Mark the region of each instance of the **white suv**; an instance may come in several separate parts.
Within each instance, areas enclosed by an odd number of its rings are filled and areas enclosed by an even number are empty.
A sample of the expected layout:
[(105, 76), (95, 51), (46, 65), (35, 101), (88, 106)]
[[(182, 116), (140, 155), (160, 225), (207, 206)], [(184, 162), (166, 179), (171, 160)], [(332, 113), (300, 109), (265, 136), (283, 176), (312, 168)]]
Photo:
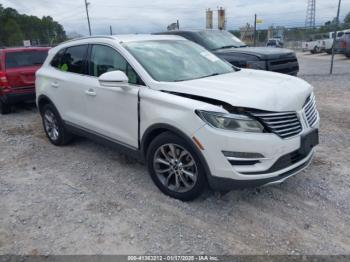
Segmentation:
[(74, 134), (87, 136), (117, 147), (145, 161), (153, 180), (160, 190), (166, 194), (182, 200), (195, 199), (208, 185), (215, 190), (227, 191), (234, 188), (248, 187), (279, 183), (307, 167), (311, 161), (318, 138), (319, 115), (317, 111), (312, 87), (303, 80), (290, 76), (268, 72), (236, 68), (196, 44), (178, 36), (144, 35), (126, 35), (124, 36), (92, 37), (70, 41), (51, 49), (43, 67), (37, 72), (36, 79), (37, 104), (43, 119), (44, 129), (50, 141), (55, 145), (66, 145)]

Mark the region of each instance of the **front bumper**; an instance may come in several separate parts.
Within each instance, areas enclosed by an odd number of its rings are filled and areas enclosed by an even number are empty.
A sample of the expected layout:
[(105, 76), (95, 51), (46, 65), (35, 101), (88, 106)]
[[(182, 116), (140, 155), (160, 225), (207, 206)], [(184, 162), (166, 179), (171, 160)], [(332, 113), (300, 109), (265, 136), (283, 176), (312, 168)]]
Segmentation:
[(299, 173), (308, 167), (312, 161), (314, 153), (313, 149), (308, 156), (302, 161), (301, 161), (292, 167), (287, 171), (278, 175), (278, 176), (268, 178), (252, 180), (237, 180), (212, 176), (208, 176), (208, 181), (212, 189), (218, 191), (227, 191), (235, 189), (252, 188), (276, 184), (279, 184), (283, 182), (287, 179)]
[(299, 63), (296, 57), (292, 57), (290, 58), (279, 59), (269, 60), (267, 62), (267, 70), (269, 71), (286, 74), (290, 75), (295, 76), (298, 74), (299, 70)]
[[(315, 151), (313, 148), (306, 152), (299, 153), (301, 146), (301, 136), (313, 129), (302, 130), (304, 131), (297, 136), (291, 138), (283, 139), (272, 133), (263, 133), (261, 134), (234, 132), (217, 129), (205, 125), (193, 135), (202, 143), (204, 149), (202, 153), (209, 167), (209, 171), (208, 182), (213, 189), (225, 191), (233, 189), (249, 187), (256, 187), (268, 184), (281, 183), (286, 179), (300, 172), (308, 166), (312, 160)], [(241, 152), (263, 156), (257, 162), (242, 165), (240, 162), (228, 161), (231, 159), (224, 155), (222, 151), (229, 152)]]

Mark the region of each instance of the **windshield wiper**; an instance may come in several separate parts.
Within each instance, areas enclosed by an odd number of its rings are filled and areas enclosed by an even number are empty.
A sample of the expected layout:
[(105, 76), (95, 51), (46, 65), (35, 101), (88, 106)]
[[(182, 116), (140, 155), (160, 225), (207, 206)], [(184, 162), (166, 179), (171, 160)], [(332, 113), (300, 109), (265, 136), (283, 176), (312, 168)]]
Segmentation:
[(212, 74), (200, 77), (198, 79), (210, 77), (219, 75), (219, 73), (214, 73)]
[(213, 51), (222, 49), (235, 48), (238, 46), (230, 45), (226, 45), (228, 46), (224, 46), (217, 48), (213, 49)]
[(217, 73), (212, 73), (214, 74), (206, 75), (201, 77), (190, 79), (185, 79), (175, 80), (172, 82), (177, 82), (188, 81), (200, 79), (219, 75), (221, 74)]

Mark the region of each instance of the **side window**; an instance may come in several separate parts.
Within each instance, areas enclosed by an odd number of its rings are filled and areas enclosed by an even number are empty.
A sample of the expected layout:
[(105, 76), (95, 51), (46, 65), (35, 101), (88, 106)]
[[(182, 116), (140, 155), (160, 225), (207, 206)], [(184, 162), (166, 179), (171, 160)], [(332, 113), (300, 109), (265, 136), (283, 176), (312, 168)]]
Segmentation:
[(52, 60), (51, 62), (51, 66), (55, 67), (56, 68), (60, 68), (63, 55), (65, 51), (65, 49), (64, 49), (62, 50), (61, 50), (57, 53), (56, 54)]
[(144, 85), (142, 81), (134, 70), (122, 56), (116, 51), (112, 48), (107, 46), (99, 45), (93, 45), (91, 52), (90, 64), (89, 69), (91, 77), (92, 76), (98, 77), (104, 73), (118, 70), (122, 71), (127, 75), (129, 79), (129, 83), (134, 84)]
[(88, 45), (83, 45), (79, 46), (75, 46), (67, 48), (65, 53), (63, 54), (59, 68), (63, 71), (71, 72), (74, 73), (78, 73), (80, 74), (84, 72), (84, 62), (86, 57), (87, 49)]

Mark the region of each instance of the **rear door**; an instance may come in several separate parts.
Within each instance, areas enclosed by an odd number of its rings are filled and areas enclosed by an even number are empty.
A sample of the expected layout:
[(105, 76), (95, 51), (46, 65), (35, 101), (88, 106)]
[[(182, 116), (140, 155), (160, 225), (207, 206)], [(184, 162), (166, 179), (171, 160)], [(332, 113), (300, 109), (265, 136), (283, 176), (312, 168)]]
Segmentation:
[(41, 66), (47, 57), (48, 51), (47, 49), (30, 49), (26, 50), (20, 49), (22, 50), (10, 50), (6, 51), (5, 56), (5, 64), (6, 76), (10, 86), (15, 90), (25, 92), (34, 92), (35, 78), (35, 73)]
[(58, 52), (51, 62), (49, 90), (50, 89), (49, 97), (55, 99), (53, 101), (64, 120), (72, 124), (84, 127), (87, 125), (86, 119), (87, 121), (86, 109), (84, 101), (85, 91), (85, 87), (89, 82), (90, 79), (87, 75), (86, 60), (88, 48), (87, 44), (72, 46)]

